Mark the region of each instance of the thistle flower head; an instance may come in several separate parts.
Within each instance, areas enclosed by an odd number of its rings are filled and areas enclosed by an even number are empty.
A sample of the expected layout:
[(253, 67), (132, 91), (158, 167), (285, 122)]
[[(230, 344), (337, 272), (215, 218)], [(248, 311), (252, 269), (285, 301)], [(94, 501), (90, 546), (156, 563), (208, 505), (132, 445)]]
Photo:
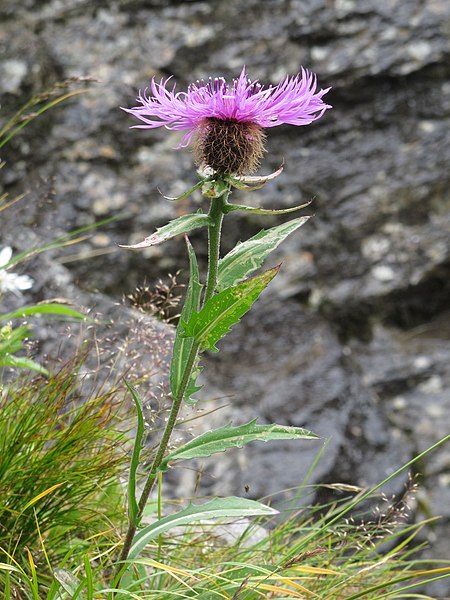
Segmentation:
[(188, 146), (194, 138), (194, 149), (197, 162), (200, 166), (207, 166), (220, 173), (231, 173), (240, 175), (251, 172), (256, 169), (263, 154), (265, 137), (264, 129), (284, 124), (307, 125), (321, 117), (331, 106), (323, 102), (322, 98), (330, 88), (317, 91), (317, 83), (315, 75), (302, 68), (300, 73), (293, 77), (286, 76), (278, 85), (265, 87), (257, 81), (249, 80), (244, 66), (239, 77), (229, 83), (223, 78), (204, 80), (189, 85), (186, 92), (176, 92), (176, 84), (168, 90), (169, 79), (157, 82), (153, 79), (151, 83), (151, 95), (146, 88), (138, 97), (139, 106), (125, 110), (143, 122), (138, 128), (155, 128), (163, 126), (169, 129), (186, 131), (179, 147)]

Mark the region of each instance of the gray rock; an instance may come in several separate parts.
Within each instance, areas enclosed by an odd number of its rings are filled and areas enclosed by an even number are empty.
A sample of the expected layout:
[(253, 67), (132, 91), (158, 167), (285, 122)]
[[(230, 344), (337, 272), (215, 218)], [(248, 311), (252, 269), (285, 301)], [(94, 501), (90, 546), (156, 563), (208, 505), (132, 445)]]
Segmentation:
[[(371, 0), (267, 0), (195, 2), (122, 0), (112, 3), (61, 0), (1, 3), (0, 66), (2, 111), (11, 113), (21, 101), (64, 77), (88, 75), (100, 80), (87, 92), (34, 122), (3, 150), (2, 185), (11, 194), (29, 191), (27, 206), (2, 213), (2, 243), (26, 244), (28, 230), (34, 229), (42, 239), (120, 212), (128, 214), (82, 244), (78, 260), (72, 255), (61, 258), (80, 292), (108, 294), (114, 303), (146, 277), (149, 281), (187, 265), (183, 242), (173, 241), (144, 255), (119, 251), (113, 243), (138, 241), (171, 218), (200, 206), (198, 194), (180, 205), (166, 202), (158, 192), (176, 196), (195, 182), (192, 154), (174, 150), (180, 135), (162, 130), (128, 130), (133, 122), (118, 106), (132, 106), (138, 89), (145, 88), (151, 78), (174, 75), (181, 90), (191, 80), (211, 75), (236, 76), (245, 62), (251, 77), (274, 83), (303, 64), (318, 73), (321, 87), (334, 86), (328, 97), (335, 108), (319, 122), (307, 128), (271, 128), (263, 171), (272, 171), (285, 161), (284, 175), (252, 195), (249, 202), (266, 207), (284, 207), (315, 198), (310, 211), (316, 215), (276, 253), (271, 264), (284, 260), (281, 272), (254, 311), (222, 343), (222, 353), (206, 359), (204, 398), (216, 399), (199, 407), (206, 411), (223, 404), (227, 407), (204, 418), (203, 428), (232, 419), (239, 423), (259, 415), (262, 422), (277, 421), (308, 427), (330, 441), (313, 474), (313, 480), (370, 486), (449, 431), (449, 362), (448, 358), (450, 280), (449, 219), (450, 127), (449, 41), (450, 5), (443, 0), (375, 2)], [(204, 490), (239, 493), (249, 484), (252, 497), (300, 484), (323, 442), (258, 445), (207, 463), (203, 478)], [(435, 527), (430, 556), (449, 555), (447, 500), (448, 447), (443, 447), (420, 463), (423, 489), (433, 513), (445, 516)], [(280, 220), (231, 215), (224, 233), (224, 249)], [(170, 475), (188, 487), (196, 476), (180, 468)], [(203, 233), (193, 236), (202, 266), (205, 261)], [(46, 278), (37, 296), (53, 285)], [(233, 200), (245, 202), (243, 192), (234, 192)], [(443, 582), (435, 594), (449, 595)], [(403, 485), (393, 481), (391, 491)]]

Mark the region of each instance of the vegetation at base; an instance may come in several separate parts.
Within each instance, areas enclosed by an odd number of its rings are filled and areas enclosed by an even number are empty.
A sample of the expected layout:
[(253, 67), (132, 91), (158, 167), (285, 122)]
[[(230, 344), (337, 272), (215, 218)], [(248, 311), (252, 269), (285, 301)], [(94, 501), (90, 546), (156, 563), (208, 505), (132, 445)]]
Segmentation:
[(0, 513), (0, 587), (6, 600), (17, 598), (26, 600), (134, 598), (138, 600), (196, 598), (204, 600), (227, 599), (243, 600), (313, 598), (332, 600), (429, 598), (413, 591), (426, 582), (450, 576), (450, 561), (427, 563), (414, 558), (419, 546), (414, 539), (426, 523), (411, 524), (408, 503), (414, 500), (415, 486), (411, 484), (401, 498), (386, 499), (382, 494), (359, 491), (340, 493), (343, 498), (324, 505), (307, 504), (317, 490), (307, 485), (301, 487), (295, 501), (306, 504), (300, 511), (287, 504), (281, 516), (263, 517), (251, 523), (247, 520), (202, 521), (177, 527), (151, 539), (142, 553), (128, 562), (129, 566), (121, 582), (121, 590), (113, 591), (108, 582), (125, 525), (123, 517), (124, 492), (117, 482), (125, 470), (124, 435), (118, 425), (117, 404), (125, 390), (117, 390), (92, 396), (82, 403), (77, 395), (77, 370), (73, 364), (46, 381), (40, 377), (7, 389), (1, 406), (4, 417), (1, 422), (2, 457)]
[[(432, 580), (450, 577), (450, 561), (423, 562), (414, 556), (422, 546), (414, 540), (426, 523), (411, 523), (408, 502), (414, 502), (415, 486), (411, 484), (400, 499), (387, 499), (376, 490), (369, 492), (336, 487), (341, 498), (325, 505), (311, 505), (317, 488), (303, 484), (294, 500), (305, 508), (293, 509), (294, 502), (285, 506), (280, 515), (262, 517), (250, 523), (248, 519), (181, 519), (181, 514), (194, 512), (194, 504), (174, 514), (175, 529), (168, 526), (171, 517), (160, 518), (162, 534), (150, 536), (144, 550), (130, 559), (119, 591), (111, 587), (111, 575), (126, 526), (124, 515), (125, 497), (123, 482), (132, 446), (123, 421), (123, 404), (129, 385), (87, 385), (80, 368), (83, 357), (78, 357), (59, 371), (48, 376), (21, 377), (3, 386), (0, 407), (0, 598), (7, 600), (116, 599), (134, 598), (138, 600), (197, 598), (204, 600), (227, 599), (241, 600), (315, 598), (333, 600), (429, 598), (413, 590)], [(148, 505), (147, 518), (156, 519), (154, 503)], [(177, 501), (180, 509), (187, 502)]]
[[(122, 492), (119, 485), (119, 477), (126, 467), (125, 434), (119, 426), (118, 412), (119, 402), (123, 395), (117, 387), (97, 392), (85, 385), (83, 398), (79, 391), (80, 386), (79, 361), (74, 361), (46, 378), (24, 376), (4, 385), (0, 400), (0, 553), (2, 562), (22, 561), (31, 553), (42, 576), (46, 577), (50, 575), (44, 559), (58, 562), (69, 552), (77, 552), (80, 556), (89, 545), (88, 539), (109, 530), (113, 536), (122, 519)], [(41, 545), (45, 539), (45, 554)]]

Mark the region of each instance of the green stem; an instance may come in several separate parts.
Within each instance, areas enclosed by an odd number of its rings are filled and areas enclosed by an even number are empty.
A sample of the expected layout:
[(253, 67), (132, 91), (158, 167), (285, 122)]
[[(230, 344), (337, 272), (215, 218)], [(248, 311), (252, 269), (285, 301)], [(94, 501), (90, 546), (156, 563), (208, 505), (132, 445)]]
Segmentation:
[[(190, 379), (191, 373), (197, 357), (199, 348), (199, 343), (194, 343), (191, 349), (183, 379), (179, 389), (179, 393), (177, 397), (173, 398), (173, 402), (165, 428), (154, 459), (138, 504), (138, 512), (134, 523), (130, 523), (119, 560), (120, 563), (127, 559), (136, 531), (142, 517), (143, 513), (157, 476), (159, 467), (162, 461), (173, 430), (175, 426), (178, 415), (185, 392)], [(123, 565), (119, 565), (115, 574), (115, 588), (119, 585), (121, 575), (123, 570)]]
[[(158, 449), (153, 461), (143, 490), (138, 505), (138, 512), (134, 523), (130, 523), (119, 560), (120, 564), (128, 558), (131, 545), (156, 479), (174, 428), (176, 424), (181, 405), (199, 352), (200, 344), (194, 341), (187, 362), (183, 378), (177, 396), (173, 398), (172, 406), (169, 415)], [(219, 259), (221, 231), (228, 194), (211, 200), (209, 215), (211, 222), (208, 229), (208, 270), (204, 301), (205, 302), (213, 295), (217, 284), (218, 264)], [(114, 582), (115, 587), (119, 585), (121, 576), (124, 570), (124, 566), (119, 564), (115, 573)]]
[(217, 283), (218, 267), (220, 248), (221, 229), (229, 192), (220, 197), (212, 199), (209, 214), (211, 221), (208, 231), (208, 269), (207, 282), (204, 299), (204, 303), (213, 296)]

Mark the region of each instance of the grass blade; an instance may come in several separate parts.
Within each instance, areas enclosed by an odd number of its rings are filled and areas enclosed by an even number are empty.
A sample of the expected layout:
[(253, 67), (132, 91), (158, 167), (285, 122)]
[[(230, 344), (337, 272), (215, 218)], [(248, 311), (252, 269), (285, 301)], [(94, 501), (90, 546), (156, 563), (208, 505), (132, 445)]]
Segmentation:
[(45, 314), (50, 315), (54, 315), (79, 319), (86, 319), (85, 315), (75, 310), (63, 305), (54, 303), (47, 303), (30, 306), (26, 306), (11, 312), (0, 315), (0, 321), (7, 321), (12, 319)]
[(26, 504), (23, 510), (24, 511), (33, 506), (43, 498), (50, 494), (57, 489), (64, 485), (67, 482), (63, 482), (54, 485), (44, 491), (36, 496)]

